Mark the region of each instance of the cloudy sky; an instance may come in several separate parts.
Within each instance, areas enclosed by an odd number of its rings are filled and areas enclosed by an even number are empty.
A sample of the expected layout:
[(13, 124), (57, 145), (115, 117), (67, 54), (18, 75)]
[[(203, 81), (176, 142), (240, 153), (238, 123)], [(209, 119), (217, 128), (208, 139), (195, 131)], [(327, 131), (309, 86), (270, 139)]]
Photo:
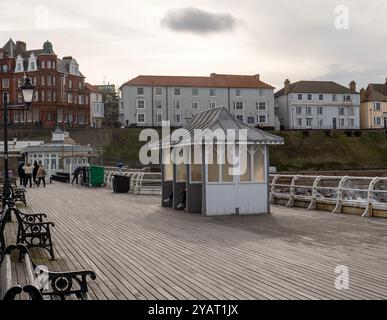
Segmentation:
[[(285, 78), (295, 81), (303, 79), (334, 80), (346, 85), (353, 79), (362, 87), (369, 82), (383, 82), (387, 75), (387, 0), (360, 1), (356, 0), (270, 0), (161, 0), (108, 0), (68, 0), (64, 1), (50, 0), (0, 0), (0, 39), (3, 44), (10, 38), (25, 41), (29, 49), (40, 48), (46, 39), (51, 41), (58, 56), (72, 55), (80, 63), (80, 67), (88, 82), (95, 84), (105, 81), (118, 85), (140, 74), (183, 75), (207, 75), (211, 73), (250, 74), (260, 73), (263, 80), (280, 89)], [(349, 21), (343, 20), (345, 12), (336, 8), (344, 4), (348, 10)]]

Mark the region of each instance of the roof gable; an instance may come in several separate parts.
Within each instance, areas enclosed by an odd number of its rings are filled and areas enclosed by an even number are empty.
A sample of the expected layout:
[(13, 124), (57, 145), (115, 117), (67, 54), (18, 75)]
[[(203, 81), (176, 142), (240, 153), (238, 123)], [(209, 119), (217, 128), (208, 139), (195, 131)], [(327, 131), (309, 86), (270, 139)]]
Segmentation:
[(277, 96), (285, 95), (289, 93), (320, 93), (343, 94), (349, 94), (358, 93), (351, 90), (351, 89), (341, 85), (333, 81), (297, 81), (299, 82), (290, 83), (288, 89), (283, 88), (274, 94)]

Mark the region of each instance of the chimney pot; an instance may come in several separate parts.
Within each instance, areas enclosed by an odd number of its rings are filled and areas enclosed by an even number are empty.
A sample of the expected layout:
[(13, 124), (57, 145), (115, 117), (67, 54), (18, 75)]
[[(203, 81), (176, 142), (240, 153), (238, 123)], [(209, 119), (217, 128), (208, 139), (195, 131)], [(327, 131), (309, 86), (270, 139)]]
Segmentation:
[(286, 91), (289, 89), (290, 84), (290, 80), (288, 79), (287, 78), (284, 82), (284, 87)]
[(16, 51), (17, 55), (20, 54), (24, 53), (26, 50), (26, 43), (21, 41), (17, 41), (16, 44)]
[(354, 92), (356, 92), (356, 82), (353, 80), (352, 80), (349, 85), (350, 90)]
[(257, 80), (260, 80), (260, 74), (256, 74), (254, 75)]

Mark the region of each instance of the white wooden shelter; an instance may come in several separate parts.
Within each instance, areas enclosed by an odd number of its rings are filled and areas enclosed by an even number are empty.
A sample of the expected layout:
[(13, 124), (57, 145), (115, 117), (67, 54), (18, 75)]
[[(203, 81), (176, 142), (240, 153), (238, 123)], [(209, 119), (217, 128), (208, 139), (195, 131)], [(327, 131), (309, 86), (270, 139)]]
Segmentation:
[[(259, 214), (270, 213), (269, 188), (269, 145), (284, 144), (282, 138), (247, 125), (234, 118), (224, 107), (212, 109), (196, 114), (188, 125), (183, 128), (175, 130), (170, 136), (152, 144), (151, 149), (160, 149), (163, 161), (162, 170), (162, 200), (167, 199), (173, 194), (173, 200), (170, 205), (175, 208), (181, 201), (183, 189), (186, 189), (186, 212), (191, 213), (200, 213), (206, 216), (241, 214)], [(234, 153), (228, 150), (231, 141), (218, 137), (209, 139), (195, 136), (197, 129), (206, 129), (210, 132), (222, 133), (226, 136), (229, 131), (237, 132), (236, 140), (231, 144), (235, 149)], [(172, 163), (171, 156), (185, 152), (193, 164), (185, 162), (178, 164)], [(230, 174), (229, 170), (236, 163), (240, 163), (244, 161), (246, 169), (242, 174)], [(196, 150), (201, 150), (200, 156), (202, 160), (200, 164), (193, 160), (198, 157)], [(222, 152), (225, 156), (226, 162), (219, 161), (219, 156)], [(243, 148), (247, 149), (246, 157), (241, 156)], [(161, 205), (166, 206), (164, 200)]]

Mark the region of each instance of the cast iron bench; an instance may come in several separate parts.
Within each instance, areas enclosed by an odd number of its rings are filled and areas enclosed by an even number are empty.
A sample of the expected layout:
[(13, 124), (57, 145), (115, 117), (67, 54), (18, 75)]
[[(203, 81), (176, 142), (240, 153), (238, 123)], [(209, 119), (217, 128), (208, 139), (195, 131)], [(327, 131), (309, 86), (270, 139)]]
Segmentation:
[(17, 243), (23, 244), (30, 248), (34, 247), (39, 248), (43, 248), (49, 252), (52, 260), (55, 258), (51, 236), (50, 227), (54, 227), (54, 223), (45, 221), (46, 215), (42, 213), (28, 214), (22, 212), (15, 208), (13, 202), (5, 213), (3, 213), (0, 219), (0, 245), (2, 252), (5, 247), (5, 238), (4, 234), (5, 230), (5, 224), (11, 220), (11, 215), (13, 212), (16, 217), (18, 225), (17, 232)]
[(27, 206), (26, 201), (26, 197), (25, 195), (26, 191), (24, 187), (12, 187), (12, 200), (15, 202), (23, 202), (25, 206)]
[[(0, 264), (0, 300), (14, 300), (19, 297), (23, 299), (23, 292), (28, 296), (30, 300), (65, 300), (74, 297), (81, 300), (89, 300), (87, 277), (95, 280), (97, 275), (92, 271), (86, 271), (56, 272), (48, 271), (47, 266), (39, 266), (34, 263), (26, 246), (20, 244), (16, 245), (11, 245), (7, 247), (1, 257)], [(16, 265), (12, 262), (11, 255), (14, 252), (19, 253), (19, 262), (23, 262), (26, 284), (15, 283), (13, 267)]]

